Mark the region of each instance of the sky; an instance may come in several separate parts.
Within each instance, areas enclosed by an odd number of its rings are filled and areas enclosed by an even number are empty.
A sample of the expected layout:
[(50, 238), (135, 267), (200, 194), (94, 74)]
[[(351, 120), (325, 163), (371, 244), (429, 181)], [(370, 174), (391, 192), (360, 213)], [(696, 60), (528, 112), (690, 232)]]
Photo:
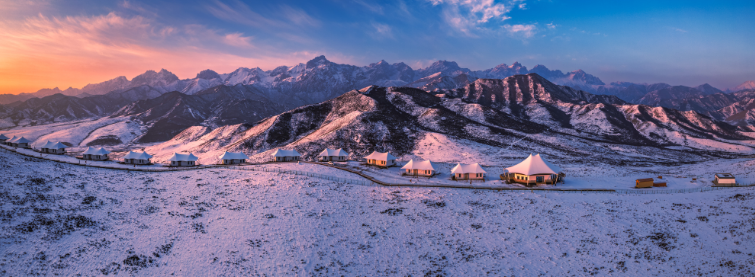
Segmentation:
[(620, 81), (696, 86), (706, 82), (723, 90), (755, 78), (755, 1), (682, 1), (454, 0), (393, 0), (243, 1), (237, 0), (127, 1), (79, 0), (0, 0), (0, 93), (34, 92), (41, 88), (76, 87), (124, 76), (130, 79), (148, 70), (168, 69), (180, 78), (192, 78), (204, 68), (227, 74), (239, 67), (258, 67), (267, 70), (283, 65), (293, 66), (323, 54), (333, 62), (362, 66), (382, 60), (392, 63), (403, 62), (417, 70), (439, 60), (456, 61), (460, 66), (476, 70), (488, 69), (502, 63), (510, 64), (517, 61), (530, 68), (538, 64), (566, 72), (581, 69), (607, 82)]

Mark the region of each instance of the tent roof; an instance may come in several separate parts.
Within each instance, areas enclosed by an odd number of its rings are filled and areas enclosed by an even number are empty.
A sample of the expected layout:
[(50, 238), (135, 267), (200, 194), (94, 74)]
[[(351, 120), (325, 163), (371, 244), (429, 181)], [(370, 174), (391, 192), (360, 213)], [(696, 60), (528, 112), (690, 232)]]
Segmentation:
[(17, 139), (18, 137), (14, 135), (14, 136), (9, 139), (8, 138), (8, 142), (11, 142)]
[(511, 167), (506, 168), (509, 173), (516, 173), (528, 175), (541, 174), (557, 174), (561, 172), (560, 168), (546, 161), (538, 154), (534, 156), (530, 154), (528, 158), (516, 165)]
[(221, 160), (242, 159), (249, 159), (249, 157), (245, 154), (241, 152), (227, 152), (227, 151), (222, 155), (220, 157)]
[(393, 160), (397, 159), (397, 158), (389, 153), (383, 153), (375, 151), (369, 155), (364, 157), (364, 159), (370, 159), (387, 161), (389, 160)]
[(42, 148), (40, 149), (50, 148), (49, 146), (53, 144), (55, 144), (48, 140), (46, 143), (39, 147)]
[(128, 154), (123, 157), (123, 159), (136, 159), (147, 160), (153, 157), (145, 152), (136, 152), (130, 151)]
[(318, 156), (318, 157), (323, 156), (343, 156), (345, 157), (349, 155), (349, 154), (340, 148), (338, 149), (326, 149), (321, 152)]
[(197, 161), (198, 159), (199, 158), (190, 153), (188, 154), (184, 154), (174, 153), (174, 155), (168, 160), (171, 161)]
[(53, 142), (48, 142), (48, 144), (46, 144), (44, 148), (55, 149), (63, 149), (68, 147), (60, 142), (52, 143)]
[(432, 161), (427, 160), (419, 162), (415, 162), (412, 158), (406, 165), (402, 167), (402, 169), (419, 170), (435, 170), (431, 162)]
[(98, 155), (105, 155), (110, 153), (110, 151), (108, 151), (103, 148), (88, 147), (88, 149), (84, 152), (81, 154)]
[(8, 137), (3, 134), (0, 134), (0, 140), (5, 140), (10, 139)]
[(463, 164), (457, 163), (457, 165), (450, 171), (454, 174), (484, 173), (488, 173), (477, 163), (469, 164)]
[(23, 137), (18, 137), (20, 138), (17, 138), (13, 141), (11, 142), (16, 143), (27, 143), (31, 142), (31, 141)]
[(272, 155), (272, 156), (277, 157), (285, 157), (298, 156), (302, 156), (295, 150), (291, 150), (277, 149)]

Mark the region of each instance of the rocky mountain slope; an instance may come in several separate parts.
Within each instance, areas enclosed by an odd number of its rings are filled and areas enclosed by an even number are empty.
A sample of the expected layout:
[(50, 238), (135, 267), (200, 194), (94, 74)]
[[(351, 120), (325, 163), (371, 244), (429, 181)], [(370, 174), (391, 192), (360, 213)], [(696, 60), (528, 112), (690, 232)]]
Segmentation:
[(223, 151), (242, 151), (263, 158), (274, 148), (294, 148), (308, 158), (312, 158), (325, 148), (345, 148), (355, 159), (375, 150), (389, 151), (398, 156), (411, 155), (428, 134), (440, 134), (456, 141), (483, 145), (518, 153), (546, 153), (569, 159), (596, 159), (616, 162), (637, 161), (661, 161), (698, 160), (708, 156), (731, 155), (731, 148), (737, 148), (736, 152), (753, 152), (747, 137), (740, 134), (743, 129), (710, 118), (695, 112), (682, 112), (670, 109), (627, 104), (614, 96), (598, 96), (553, 84), (537, 74), (511, 76), (502, 80), (479, 79), (462, 88), (431, 92), (407, 87), (391, 88), (373, 86), (351, 91), (331, 100), (294, 109), (267, 119), (254, 126), (236, 125), (213, 129), (205, 127), (189, 128), (169, 141), (151, 147), (147, 150), (157, 153), (171, 151), (191, 151), (203, 157), (214, 157)]
[(144, 143), (165, 141), (173, 137), (187, 128), (199, 125), (215, 128), (220, 126), (247, 123), (253, 123), (278, 113), (284, 110), (283, 106), (273, 102), (260, 95), (253, 87), (238, 85), (233, 87), (219, 86), (191, 95), (184, 94), (176, 91), (163, 94), (156, 98), (137, 101), (125, 106), (111, 116), (127, 116), (139, 121), (147, 127), (147, 131), (138, 141)]
[[(200, 91), (190, 95), (175, 91), (166, 93), (146, 84), (123, 91), (115, 91), (102, 95), (97, 95), (81, 98), (59, 94), (40, 98), (34, 98), (21, 102), (0, 106), (0, 123), (5, 127), (24, 125), (35, 125), (98, 118), (106, 116), (136, 116), (148, 126), (155, 126), (143, 139), (147, 141), (165, 141), (185, 128), (200, 124), (214, 127), (247, 122), (251, 123), (286, 110), (283, 106), (266, 98), (256, 87), (245, 85), (228, 86), (222, 85)], [(156, 131), (163, 135), (154, 135)]]
[(107, 116), (124, 106), (137, 100), (155, 98), (163, 93), (147, 85), (143, 85), (120, 92), (116, 91), (105, 94), (81, 98), (60, 94), (56, 94), (40, 98), (34, 98), (21, 102), (17, 102), (5, 105), (0, 110), (0, 119), (1, 127), (7, 127), (23, 125), (34, 125), (68, 121)]

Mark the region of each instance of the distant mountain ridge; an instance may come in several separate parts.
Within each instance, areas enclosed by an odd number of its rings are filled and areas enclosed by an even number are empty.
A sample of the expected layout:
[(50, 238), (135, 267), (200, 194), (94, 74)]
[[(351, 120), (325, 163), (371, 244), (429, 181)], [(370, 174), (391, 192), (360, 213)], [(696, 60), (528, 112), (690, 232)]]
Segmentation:
[(755, 81), (751, 80), (749, 81), (747, 81), (732, 89), (729, 91), (736, 92), (744, 90), (751, 90), (755, 89)]
[[(213, 128), (222, 125), (254, 122), (286, 110), (283, 106), (266, 98), (255, 88), (251, 86), (237, 85), (232, 87), (221, 85), (189, 95), (176, 91), (165, 93), (146, 84), (123, 91), (115, 91), (102, 95), (97, 95), (81, 98), (59, 94), (38, 98), (34, 98), (6, 105), (0, 105), (0, 127), (9, 127), (21, 125), (36, 125), (110, 116), (133, 116), (156, 131), (146, 133), (144, 140), (167, 139), (175, 135), (177, 129), (202, 124)], [(173, 122), (162, 127), (161, 119)]]
[[(565, 74), (558, 70), (551, 71), (539, 64), (531, 71), (517, 62), (511, 65), (501, 64), (490, 69), (475, 71), (460, 67), (456, 62), (446, 61), (438, 61), (426, 67), (415, 70), (403, 62), (390, 64), (382, 60), (362, 67), (344, 64), (333, 63), (323, 56), (318, 56), (311, 60), (292, 67), (282, 66), (266, 71), (259, 68), (240, 68), (230, 73), (221, 74), (209, 69), (199, 72), (195, 78), (181, 80), (176, 75), (165, 69), (158, 71), (149, 70), (129, 80), (122, 76), (100, 83), (87, 85), (80, 89), (72, 88), (61, 90), (57, 88), (40, 90), (34, 93), (23, 93), (18, 95), (0, 94), (0, 104), (7, 104), (36, 97), (40, 98), (58, 93), (70, 96), (85, 96), (100, 95), (115, 91), (124, 91), (134, 87), (148, 85), (161, 92), (178, 91), (189, 95), (218, 85), (253, 85), (264, 91), (267, 97), (274, 100), (281, 99), (291, 99), (294, 103), (285, 104), (291, 108), (307, 103), (320, 102), (334, 97), (345, 91), (370, 85), (389, 86), (406, 86), (418, 80), (439, 73), (438, 80), (431, 80), (427, 82), (441, 84), (437, 86), (429, 85), (426, 89), (458, 87), (479, 78), (503, 78), (518, 74), (537, 73), (546, 78), (557, 83), (582, 83), (599, 85), (604, 83), (600, 79), (581, 70), (577, 70)], [(457, 78), (461, 73), (466, 76)]]
[[(388, 87), (413, 87), (428, 91), (461, 89), (480, 79), (503, 79), (510, 76), (534, 73), (555, 84), (568, 86), (577, 91), (582, 90), (595, 95), (613, 95), (629, 103), (671, 108), (683, 111), (694, 111), (711, 116), (719, 120), (726, 120), (730, 118), (749, 118), (744, 116), (731, 117), (735, 114), (744, 112), (743, 108), (750, 105), (741, 104), (753, 98), (748, 94), (726, 93), (707, 84), (695, 87), (673, 86), (664, 83), (652, 84), (640, 84), (625, 82), (616, 82), (606, 85), (597, 77), (580, 70), (564, 73), (559, 70), (551, 70), (540, 64), (529, 70), (520, 63), (502, 64), (489, 69), (475, 71), (461, 67), (456, 62), (439, 60), (426, 67), (415, 70), (403, 63), (390, 64), (383, 60), (363, 67), (333, 63), (322, 55), (292, 67), (282, 66), (266, 71), (259, 68), (239, 68), (230, 73), (219, 74), (209, 69), (199, 72), (195, 78), (181, 80), (174, 74), (164, 69), (157, 71), (150, 70), (129, 80), (123, 76), (101, 83), (88, 85), (81, 89), (70, 88), (64, 91), (57, 89), (38, 91), (43, 94), (54, 93), (67, 94), (80, 93), (77, 97), (84, 99), (88, 96), (111, 95), (128, 92), (135, 88), (148, 87), (152, 93), (136, 100), (145, 100), (168, 92), (177, 91), (187, 95), (193, 95), (217, 86), (246, 86), (262, 97), (287, 109), (320, 102), (335, 98), (347, 91), (373, 85)], [(67, 115), (50, 107), (45, 108), (49, 113), (27, 111), (11, 116), (23, 102), (17, 100), (31, 95), (0, 95), (0, 119), (6, 118), (0, 125), (9, 126), (28, 120), (41, 122), (71, 118), (79, 118), (84, 115), (99, 116), (112, 112), (108, 104), (95, 105), (91, 104), (73, 105), (75, 112)], [(737, 125), (755, 123), (751, 121), (736, 120)], [(114, 107), (122, 107), (129, 103), (117, 102)]]

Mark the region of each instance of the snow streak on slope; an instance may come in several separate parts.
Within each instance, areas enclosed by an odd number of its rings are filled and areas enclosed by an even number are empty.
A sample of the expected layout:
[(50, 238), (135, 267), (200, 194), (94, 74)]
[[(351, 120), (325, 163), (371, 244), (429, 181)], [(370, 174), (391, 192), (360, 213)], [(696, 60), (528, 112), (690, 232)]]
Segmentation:
[(84, 140), (79, 144), (82, 146), (93, 146), (97, 145), (101, 146), (106, 145), (119, 145), (123, 144), (127, 145), (133, 143), (134, 140), (142, 135), (144, 126), (132, 120), (128, 120), (124, 121), (120, 121), (107, 126), (105, 126), (94, 131)]
[(0, 171), (0, 220), (0, 241), (3, 257), (2, 274), (14, 275), (286, 275), (438, 275), (451, 276), (502, 275), (649, 275), (667, 276), (724, 275), (751, 276), (755, 270), (751, 256), (755, 246), (749, 238), (755, 218), (751, 211), (755, 195), (748, 189), (719, 190), (703, 193), (670, 195), (562, 194), (503, 193), (498, 191), (425, 188), (392, 188), (350, 185), (273, 173), (210, 170), (154, 174), (86, 168), (43, 162), (33, 162), (15, 155), (0, 155), (0, 166), (18, 169)]
[(120, 122), (128, 121), (128, 118), (124, 117), (106, 118), (108, 117), (92, 121), (86, 122), (78, 124), (72, 127), (41, 136), (32, 142), (32, 147), (38, 148), (48, 141), (54, 141), (67, 142), (77, 146), (81, 144), (92, 132), (106, 126)]

